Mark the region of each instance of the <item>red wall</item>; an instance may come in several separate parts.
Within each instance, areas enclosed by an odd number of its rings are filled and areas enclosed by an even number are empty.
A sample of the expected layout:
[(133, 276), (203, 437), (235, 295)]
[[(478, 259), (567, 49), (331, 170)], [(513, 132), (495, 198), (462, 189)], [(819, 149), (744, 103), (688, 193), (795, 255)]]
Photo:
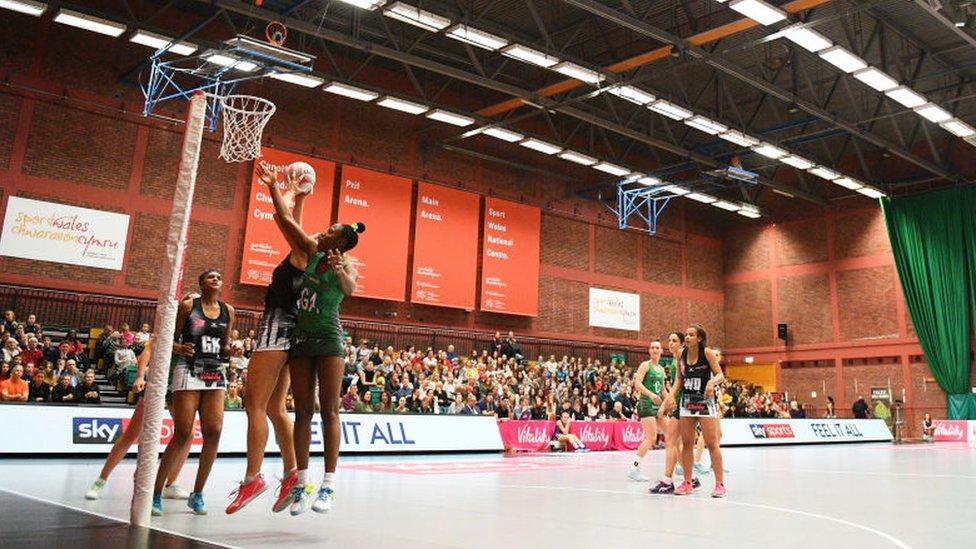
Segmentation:
[[(719, 218), (692, 204), (674, 204), (661, 220), (663, 231), (656, 239), (617, 230), (612, 216), (595, 202), (576, 199), (563, 181), (445, 151), (436, 140), (456, 133), (421, 118), (269, 80), (249, 90), (277, 102), (278, 109), (265, 132), (265, 142), (284, 149), (535, 205), (543, 209), (539, 317), (529, 318), (366, 299), (350, 299), (343, 307), (348, 316), (491, 330), (513, 330), (532, 335), (631, 343), (675, 329), (693, 317), (721, 330), (723, 296)], [(181, 126), (141, 118), (141, 93), (117, 84), (118, 76), (148, 57), (149, 49), (33, 18), (4, 14), (0, 31), (17, 31), (17, 43), (7, 38), (0, 62), (0, 80), (11, 84), (0, 88), (0, 178), (3, 195), (26, 196), (130, 214), (132, 219), (124, 268), (121, 272), (0, 257), (0, 282), (133, 297), (153, 297), (176, 174)], [(214, 266), (232, 274), (239, 272), (246, 210), (249, 165), (229, 165), (218, 159), (218, 136), (208, 135), (202, 152), (188, 245), (186, 273), (195, 273)], [(643, 306), (641, 334), (587, 327), (588, 287), (592, 285), (641, 293)], [(235, 283), (237, 276), (228, 276), (225, 297), (240, 307), (259, 308), (264, 290)], [(565, 162), (529, 155), (535, 167), (567, 169)], [(580, 168), (576, 175), (585, 182), (596, 181), (595, 171)], [(499, 147), (483, 136), (473, 149)], [(513, 152), (501, 144), (498, 153)]]

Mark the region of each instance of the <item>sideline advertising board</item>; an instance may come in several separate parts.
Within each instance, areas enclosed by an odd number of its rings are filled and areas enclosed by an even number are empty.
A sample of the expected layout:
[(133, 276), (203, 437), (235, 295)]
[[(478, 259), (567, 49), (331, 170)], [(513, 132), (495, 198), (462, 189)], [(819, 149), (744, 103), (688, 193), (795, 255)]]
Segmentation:
[(122, 270), (130, 216), (124, 214), (84, 208), (57, 203), (9, 196), (0, 241), (0, 255), (27, 259), (38, 260), (115, 270)]
[[(0, 454), (106, 454), (129, 423), (134, 408), (117, 408), (93, 406), (25, 405), (0, 405), (0, 414), (5, 419), (4, 436), (0, 438)], [(340, 414), (343, 452), (381, 453), (396, 452), (468, 451), (501, 451), (502, 444), (495, 418), (490, 416), (462, 416), (390, 414)], [(225, 413), (219, 453), (245, 453), (247, 413), (237, 411)], [(313, 420), (311, 452), (324, 451), (321, 421), (316, 416)], [(173, 422), (165, 413), (160, 443), (163, 447), (172, 438)], [(198, 452), (203, 444), (198, 423), (191, 451)], [(270, 437), (266, 451), (270, 453), (278, 452), (274, 437)], [(38, 436), (37, 425), (44, 425), (44, 433)]]
[(639, 294), (621, 292), (590, 287), (589, 292), (589, 325), (593, 327), (611, 328), (632, 331), (640, 331), (640, 298)]

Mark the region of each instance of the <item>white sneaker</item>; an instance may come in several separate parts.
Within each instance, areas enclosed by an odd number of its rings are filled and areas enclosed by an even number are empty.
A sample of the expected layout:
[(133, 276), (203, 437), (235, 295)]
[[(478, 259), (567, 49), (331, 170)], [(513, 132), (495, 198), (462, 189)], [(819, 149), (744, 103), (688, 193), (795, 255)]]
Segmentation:
[(635, 481), (646, 482), (650, 480), (641, 472), (640, 468), (636, 466), (632, 466), (629, 470), (627, 475), (630, 480)]
[(98, 478), (93, 483), (88, 491), (86, 492), (85, 497), (88, 500), (96, 500), (100, 499), (100, 493), (101, 489), (105, 486), (106, 480)]
[(293, 501), (290, 507), (290, 513), (293, 517), (299, 515), (307, 511), (310, 505), (310, 496), (315, 488), (313, 484), (305, 484), (307, 485), (296, 484), (291, 491)]
[(312, 505), (312, 510), (319, 513), (327, 513), (332, 508), (333, 502), (336, 496), (334, 490), (329, 487), (323, 487), (319, 489), (318, 494)]
[(174, 483), (163, 487), (162, 493), (162, 497), (166, 499), (183, 500), (189, 499), (190, 494)]

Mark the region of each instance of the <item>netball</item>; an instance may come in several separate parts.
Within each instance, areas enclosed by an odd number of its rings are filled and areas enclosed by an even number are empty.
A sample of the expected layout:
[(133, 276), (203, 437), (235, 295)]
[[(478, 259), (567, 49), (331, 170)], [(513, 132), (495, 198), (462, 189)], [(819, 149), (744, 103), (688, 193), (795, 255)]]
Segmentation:
[(316, 174), (314, 168), (309, 164), (305, 162), (295, 162), (287, 166), (286, 173), (292, 177), (297, 177), (297, 191), (301, 193), (310, 193), (314, 186), (316, 179)]

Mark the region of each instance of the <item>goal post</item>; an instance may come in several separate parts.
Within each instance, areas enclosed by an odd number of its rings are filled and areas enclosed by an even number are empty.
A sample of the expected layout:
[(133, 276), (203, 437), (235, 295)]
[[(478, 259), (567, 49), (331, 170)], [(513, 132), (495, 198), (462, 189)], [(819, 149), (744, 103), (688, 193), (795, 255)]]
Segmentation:
[(130, 516), (130, 525), (144, 527), (149, 525), (154, 484), (158, 467), (159, 443), (178, 304), (192, 203), (200, 156), (204, 128), (206, 124), (207, 96), (199, 90), (189, 100), (177, 179), (159, 282), (158, 302), (154, 324), (156, 333), (144, 397), (144, 415), (138, 446), (138, 454)]

